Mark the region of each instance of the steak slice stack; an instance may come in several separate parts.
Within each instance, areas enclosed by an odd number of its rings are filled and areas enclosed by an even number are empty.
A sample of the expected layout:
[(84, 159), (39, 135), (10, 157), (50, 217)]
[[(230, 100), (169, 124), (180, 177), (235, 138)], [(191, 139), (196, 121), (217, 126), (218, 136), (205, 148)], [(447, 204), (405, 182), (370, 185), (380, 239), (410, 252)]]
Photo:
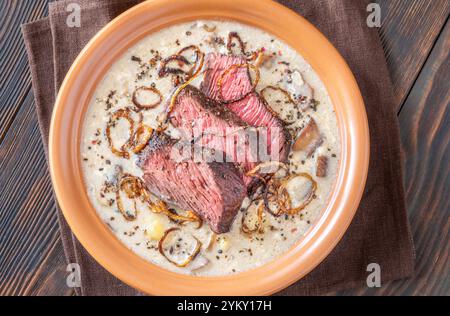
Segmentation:
[[(216, 162), (233, 162), (240, 166), (244, 173), (255, 167), (258, 160), (258, 148), (255, 143), (257, 140), (257, 134), (255, 130), (251, 128), (241, 119), (228, 109), (215, 101), (211, 99), (206, 98), (202, 92), (193, 86), (186, 86), (179, 94), (175, 105), (170, 114), (170, 121), (181, 133), (184, 140), (190, 142), (197, 148), (207, 148), (214, 151), (200, 157), (194, 157), (206, 160), (213, 157)], [(243, 180), (247, 186), (253, 179), (243, 174)]]
[[(185, 210), (191, 210), (207, 221), (214, 232), (219, 233), (228, 232), (247, 192), (251, 190), (257, 179), (244, 175), (260, 162), (269, 160), (286, 161), (288, 152), (289, 135), (284, 128), (283, 122), (276, 116), (253, 90), (250, 74), (247, 67), (233, 66), (247, 63), (244, 57), (211, 53), (207, 55), (205, 77), (199, 89), (188, 85), (178, 94), (169, 118), (171, 122), (181, 133), (181, 141), (172, 140), (162, 134), (155, 133), (140, 156), (139, 165), (143, 170), (144, 174), (143, 178), (149, 191), (160, 198)], [(201, 157), (194, 155), (200, 149)], [(186, 145), (190, 149), (186, 158)]]
[[(233, 65), (243, 65), (247, 62), (244, 56), (225, 55), (216, 53), (210, 53), (206, 55), (205, 64), (205, 76), (200, 88), (205, 95), (210, 98), (225, 103), (226, 107), (234, 113), (250, 126), (259, 127), (265, 127), (267, 130), (267, 151), (271, 156), (273, 160), (286, 161), (288, 153), (290, 136), (284, 127), (284, 123), (277, 117), (270, 110), (257, 93), (251, 92), (252, 88), (251, 78), (247, 67), (236, 67), (230, 70)], [(272, 148), (277, 150), (272, 153)]]
[(179, 161), (178, 150), (174, 141), (161, 134), (155, 134), (150, 140), (147, 147), (141, 154), (139, 164), (144, 173), (143, 178), (150, 192), (165, 201), (186, 210), (191, 210), (208, 222), (212, 230), (218, 234), (228, 232), (246, 194), (246, 187), (243, 182), (241, 172), (231, 163), (207, 162), (195, 162), (189, 159)]

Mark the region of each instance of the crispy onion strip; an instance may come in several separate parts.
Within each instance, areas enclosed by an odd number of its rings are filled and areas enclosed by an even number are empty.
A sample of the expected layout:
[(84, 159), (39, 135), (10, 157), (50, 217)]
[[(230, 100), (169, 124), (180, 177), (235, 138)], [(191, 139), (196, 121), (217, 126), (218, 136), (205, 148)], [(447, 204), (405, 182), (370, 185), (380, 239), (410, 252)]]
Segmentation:
[(181, 68), (182, 64), (186, 65), (190, 65), (191, 63), (183, 56), (179, 55), (179, 53), (177, 53), (166, 58), (161, 62), (161, 66), (158, 72), (159, 77), (164, 77), (170, 74), (178, 75), (182, 74), (186, 74), (186, 72), (180, 68), (175, 68), (166, 66), (171, 62), (176, 60)]
[[(296, 215), (306, 207), (313, 200), (317, 187), (317, 183), (312, 176), (307, 173), (299, 173), (297, 174), (293, 174), (285, 178), (281, 179), (271, 179), (267, 184), (264, 194), (264, 201), (265, 209), (272, 215), (276, 217), (280, 216), (284, 214), (291, 215)], [(306, 196), (304, 200), (300, 205), (296, 207), (292, 207), (292, 202), (289, 194), (287, 190), (287, 185), (289, 181), (298, 177), (302, 177), (307, 179), (311, 184), (311, 189)], [(278, 206), (278, 212), (273, 212), (270, 207), (269, 202), (276, 202)]]
[(212, 250), (213, 247), (216, 242), (217, 237), (216, 233), (212, 232), (210, 236), (210, 238), (207, 246), (206, 249), (207, 250), (209, 251)]
[(124, 191), (130, 199), (131, 198), (136, 198), (141, 196), (142, 189), (143, 185), (142, 181), (140, 179), (129, 174), (126, 174), (120, 179), (119, 184), (119, 189)]
[[(181, 55), (187, 51), (192, 50), (195, 52), (195, 59), (194, 63), (196, 64), (199, 61), (202, 54), (202, 53), (198, 46), (194, 45), (190, 45), (183, 48), (177, 53), (177, 55), (183, 58), (190, 64), (191, 62), (187, 60), (187, 59), (185, 56)], [(194, 65), (193, 69), (197, 65)]]
[(277, 212), (275, 212), (271, 210), (269, 204), (267, 203), (269, 203), (267, 199), (265, 199), (264, 202), (265, 206), (265, 210), (270, 214), (275, 217), (281, 217), (279, 216), (283, 215), (283, 209), (279, 207)]
[[(141, 86), (134, 91), (132, 97), (132, 101), (135, 106), (140, 110), (145, 109), (150, 109), (154, 108), (159, 105), (163, 101), (163, 97), (160, 91), (154, 87), (149, 87)], [(159, 99), (154, 102), (149, 104), (141, 104), (138, 100), (137, 93), (138, 95), (139, 91), (148, 91), (156, 95)]]
[(261, 97), (265, 99), (263, 100), (266, 100), (264, 93), (268, 90), (280, 91), (281, 92), (285, 95), (289, 102), (295, 105), (296, 103), (291, 96), (287, 91), (277, 86), (275, 86), (269, 85), (262, 89), (260, 92)]
[[(116, 203), (118, 208), (120, 212), (127, 221), (132, 221), (136, 220), (138, 211), (137, 212), (136, 198), (141, 195), (142, 187), (142, 183), (140, 179), (128, 174), (124, 174), (118, 183), (118, 186), (116, 190)], [(121, 194), (120, 194), (122, 190), (125, 193), (129, 199), (133, 199), (134, 210), (132, 214), (126, 211), (123, 204)]]
[(263, 168), (272, 167), (277, 167), (276, 171), (269, 173), (271, 174), (275, 174), (279, 169), (283, 169), (287, 171), (288, 171), (288, 169), (287, 165), (281, 162), (277, 161), (268, 161), (259, 164), (245, 174), (247, 176), (254, 177), (259, 179), (264, 183), (268, 182), (267, 181), (266, 177), (263, 176), (265, 175), (261, 175), (260, 172)]
[(205, 24), (202, 27), (205, 31), (210, 33), (215, 31), (217, 27), (215, 26), (217, 25), (209, 26)]
[[(160, 214), (164, 214), (172, 220), (180, 223), (181, 224), (188, 222), (197, 222), (197, 229), (201, 228), (203, 221), (197, 214), (192, 211), (187, 211), (185, 216), (179, 215), (170, 211), (167, 205), (164, 201), (158, 199), (155, 203), (150, 199), (150, 193), (141, 179), (130, 174), (123, 174), (121, 178), (119, 179), (116, 190), (116, 198), (118, 207), (125, 219), (130, 221), (135, 220), (137, 216), (136, 201), (138, 198), (143, 202), (147, 203), (148, 207), (153, 213)], [(129, 199), (134, 199), (134, 212), (132, 216), (127, 212), (125, 210), (122, 202), (120, 192), (122, 191), (125, 193)]]
[[(254, 91), (259, 82), (260, 78), (260, 73), (258, 68), (253, 65), (248, 63), (243, 63), (245, 64), (236, 64), (232, 65), (223, 72), (219, 78), (217, 82), (217, 86), (219, 87), (219, 96), (222, 102), (225, 103), (232, 103), (243, 99), (250, 94), (250, 93)], [(224, 99), (222, 91), (222, 87), (224, 78), (225, 78), (231, 71), (236, 70), (241, 68), (246, 68), (255, 72), (255, 77), (254, 82), (253, 82), (251, 87), (248, 92), (237, 98), (230, 100), (224, 100)]]
[[(287, 171), (288, 171), (288, 167), (285, 163), (278, 161), (266, 161), (268, 162), (263, 162), (259, 164), (249, 171), (247, 172), (246, 173), (247, 176), (254, 176), (258, 174), (261, 170), (261, 169), (269, 167), (278, 167), (277, 170), (278, 171), (281, 168)], [(276, 171), (275, 172), (272, 173), (275, 173)]]
[(134, 209), (132, 214), (128, 212), (124, 209), (123, 203), (120, 195), (120, 191), (119, 189), (116, 193), (116, 200), (117, 206), (120, 212), (127, 221), (132, 221), (136, 220), (138, 211), (137, 212), (137, 207), (136, 202), (137, 201), (133, 200), (133, 207)]
[(162, 126), (157, 130), (162, 131), (166, 129), (167, 129), (167, 125), (164, 126), (167, 122), (167, 119), (169, 115), (173, 109), (176, 103), (177, 98), (180, 92), (198, 77), (202, 68), (203, 68), (204, 58), (204, 54), (200, 52), (200, 60), (198, 64), (198, 66), (191, 78), (177, 88), (175, 92), (173, 94), (170, 101), (169, 105), (166, 110), (164, 121), (160, 122), (163, 126)]
[[(132, 141), (132, 137), (134, 130), (134, 120), (131, 118), (129, 109), (120, 109), (113, 113), (107, 125), (106, 130), (106, 135), (110, 149), (114, 155), (127, 159), (129, 159), (130, 156), (126, 149)], [(130, 123), (129, 132), (130, 137), (126, 143), (122, 145), (120, 149), (117, 149), (114, 145), (113, 141), (111, 137), (111, 129), (120, 118), (126, 119)]]
[(193, 220), (191, 221), (197, 222), (197, 226), (196, 229), (200, 229), (202, 227), (203, 223), (203, 221), (195, 212), (191, 211), (187, 211), (187, 217), (191, 219)]
[[(193, 76), (203, 65), (203, 59), (204, 55), (201, 51), (198, 46), (194, 45), (190, 45), (183, 48), (175, 54), (168, 57), (162, 61), (160, 69), (157, 74), (161, 77), (165, 77), (169, 74), (179, 75), (183, 74), (186, 76), (185, 80), (189, 80), (189, 78)], [(193, 66), (187, 71), (180, 68), (175, 68), (166, 66), (173, 61), (177, 61), (180, 67), (183, 65), (189, 65), (193, 64)], [(195, 53), (195, 60), (193, 63), (184, 56), (182, 54), (192, 49)], [(199, 67), (200, 63), (202, 65)]]
[(271, 113), (273, 115), (277, 117), (283, 121), (287, 124), (291, 124), (297, 121), (295, 120), (291, 121), (287, 121), (281, 118), (279, 113), (276, 112), (269, 104), (265, 96), (265, 94), (268, 90), (277, 91), (281, 92), (286, 98), (290, 104), (294, 105), (295, 106), (297, 104), (289, 93), (285, 90), (279, 87), (270, 85), (265, 87), (259, 93), (263, 102), (267, 107)]
[(192, 211), (188, 211), (186, 212), (186, 216), (179, 215), (173, 212), (171, 212), (167, 205), (164, 201), (160, 200), (159, 199), (156, 203), (149, 201), (149, 207), (151, 211), (158, 214), (161, 213), (165, 215), (170, 219), (181, 224), (185, 223), (186, 222), (196, 222), (198, 223), (196, 228), (198, 229), (202, 227), (203, 222), (201, 218), (196, 214)]
[(151, 137), (153, 133), (153, 129), (145, 124), (141, 124), (137, 129), (134, 135), (132, 151), (136, 154), (140, 152), (144, 149)]
[(186, 267), (199, 253), (201, 249), (202, 245), (202, 244), (195, 236), (191, 236), (196, 240), (196, 245), (194, 249), (190, 255), (182, 262), (177, 262), (171, 259), (165, 254), (164, 249), (164, 242), (170, 234), (176, 231), (180, 231), (180, 228), (174, 227), (165, 231), (164, 234), (158, 243), (158, 249), (162, 256), (166, 258), (167, 260), (173, 264), (178, 267)]
[(231, 32), (228, 34), (227, 49), (229, 54), (233, 54), (233, 48), (232, 43), (233, 45), (233, 39), (235, 39), (238, 41), (240, 48), (241, 54), (245, 55), (245, 45), (241, 38), (237, 32)]
[(228, 35), (227, 43), (226, 47), (227, 47), (228, 54), (233, 55), (233, 40), (237, 41), (239, 45), (240, 54), (241, 54), (246, 57), (247, 62), (248, 61), (257, 61), (254, 66), (259, 67), (261, 63), (257, 60), (260, 59), (263, 52), (262, 49), (252, 52), (248, 55), (246, 51), (245, 43), (243, 42), (241, 38), (237, 32), (230, 32)]
[(278, 195), (283, 194), (287, 194), (288, 197), (289, 195), (287, 192), (286, 185), (287, 187), (288, 182), (294, 178), (301, 177), (305, 178), (311, 182), (312, 187), (302, 204), (296, 207), (292, 208), (292, 203), (291, 205), (290, 197), (289, 199), (288, 206), (289, 204), (289, 209), (285, 210), (285, 213), (289, 215), (293, 215), (297, 214), (301, 211), (313, 200), (317, 187), (317, 183), (313, 178), (312, 176), (307, 173), (300, 173), (298, 174), (294, 174), (286, 178), (281, 180), (281, 184), (279, 188), (278, 189)]
[[(283, 193), (283, 196), (280, 197), (277, 193), (277, 191), (272, 189), (275, 188), (275, 189), (279, 186), (279, 182), (280, 181), (273, 178), (269, 180), (269, 181), (265, 187), (263, 195), (265, 208), (268, 213), (275, 217), (278, 217), (282, 215), (286, 209), (286, 204), (288, 201), (288, 197), (286, 193)], [(272, 211), (270, 207), (269, 202), (276, 202), (277, 208), (277, 212)]]
[[(260, 233), (264, 233), (263, 226), (263, 213), (265, 206), (262, 200), (253, 200), (249, 205), (243, 215), (241, 221), (241, 231), (246, 234)], [(249, 228), (245, 221), (246, 220), (246, 216), (245, 216), (248, 212), (248, 210), (253, 203), (254, 203), (258, 201), (260, 205), (258, 206), (257, 213), (257, 221), (254, 227), (253, 228)]]
[(250, 57), (251, 59), (249, 60), (254, 60), (254, 65), (259, 68), (260, 67), (268, 60), (273, 57), (265, 54), (264, 53), (263, 49), (261, 49), (256, 52), (253, 52), (251, 56)]

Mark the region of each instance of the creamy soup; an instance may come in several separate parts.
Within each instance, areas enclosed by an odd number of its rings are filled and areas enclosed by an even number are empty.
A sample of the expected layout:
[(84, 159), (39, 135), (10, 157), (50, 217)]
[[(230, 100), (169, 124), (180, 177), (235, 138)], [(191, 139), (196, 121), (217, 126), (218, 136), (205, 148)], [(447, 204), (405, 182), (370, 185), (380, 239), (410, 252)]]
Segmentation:
[[(121, 242), (135, 253), (151, 263), (178, 273), (206, 276), (228, 275), (255, 268), (273, 260), (289, 250), (307, 231), (325, 208), (337, 176), (340, 153), (340, 143), (336, 117), (326, 88), (309, 64), (295, 51), (281, 40), (262, 30), (234, 22), (208, 21), (190, 22), (172, 26), (149, 35), (129, 49), (116, 61), (98, 84), (89, 106), (85, 119), (81, 144), (81, 156), (87, 193), (95, 210)], [(228, 233), (215, 234), (206, 221), (202, 224), (196, 215), (167, 204), (175, 213), (195, 219), (191, 221), (178, 221), (164, 213), (149, 209), (144, 200), (123, 192), (117, 186), (117, 176), (124, 173), (140, 179), (144, 174), (138, 163), (141, 148), (133, 150), (126, 146), (142, 124), (153, 129), (141, 130), (138, 134), (143, 142), (140, 147), (145, 147), (146, 133), (162, 132), (174, 139), (180, 138), (179, 130), (170, 124), (161, 129), (161, 119), (172, 99), (174, 90), (186, 80), (185, 73), (175, 72), (159, 76), (163, 61), (194, 44), (204, 55), (213, 52), (224, 54), (244, 54), (250, 64), (259, 70), (259, 80), (254, 90), (263, 96), (270, 108), (286, 123), (285, 127), (291, 136), (290, 151), (285, 166), (288, 170), (280, 169), (273, 176), (279, 186), (283, 185), (283, 197), (275, 203), (272, 198), (266, 205), (263, 198), (255, 201), (253, 196), (245, 197)], [(141, 103), (158, 105), (149, 109), (135, 109), (133, 97), (148, 99)], [(189, 84), (198, 87), (202, 79), (200, 72)], [(175, 59), (171, 67), (185, 67), (187, 63)], [(135, 91), (142, 87), (151, 88), (138, 95)], [(261, 196), (262, 188), (258, 188), (254, 194)], [(289, 195), (289, 205), (279, 206), (287, 200)]]

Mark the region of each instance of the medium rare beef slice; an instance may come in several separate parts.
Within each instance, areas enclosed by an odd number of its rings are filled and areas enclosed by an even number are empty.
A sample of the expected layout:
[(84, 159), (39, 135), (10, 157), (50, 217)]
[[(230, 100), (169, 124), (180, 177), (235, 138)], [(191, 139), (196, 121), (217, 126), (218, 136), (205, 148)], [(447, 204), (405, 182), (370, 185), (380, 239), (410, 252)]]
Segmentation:
[(274, 116), (261, 99), (256, 93), (251, 93), (243, 99), (226, 105), (226, 107), (238, 116), (244, 121), (251, 126), (260, 127), (260, 131), (265, 130), (267, 142), (266, 152), (270, 156), (270, 160), (281, 161), (286, 161), (289, 151), (290, 136), (284, 127), (284, 124), (278, 117)]
[(150, 192), (163, 200), (184, 210), (192, 210), (206, 221), (214, 232), (219, 233), (228, 232), (246, 194), (246, 189), (241, 175), (234, 165), (230, 163), (206, 162), (195, 162), (191, 160), (178, 161), (177, 156), (175, 142), (159, 134), (152, 137), (146, 149), (141, 155), (138, 163), (144, 173), (143, 178)]
[[(245, 172), (254, 168), (258, 160), (257, 143), (257, 133), (242, 120), (228, 109), (222, 106), (213, 100), (206, 98), (202, 92), (193, 86), (188, 86), (179, 93), (174, 107), (170, 114), (170, 122), (181, 132), (182, 138), (197, 148), (208, 149), (199, 154), (195, 151), (194, 156), (195, 160), (199, 159), (220, 162), (224, 161), (237, 163)], [(244, 176), (245, 183), (252, 181)]]
[[(284, 127), (284, 123), (277, 117), (273, 114), (257, 93), (251, 92), (252, 86), (251, 78), (247, 67), (238, 66), (246, 63), (245, 57), (241, 56), (226, 55), (215, 53), (211, 53), (206, 56), (205, 62), (206, 66), (204, 79), (201, 85), (201, 89), (208, 97), (220, 102), (224, 102), (225, 106), (239, 117), (250, 126), (259, 127), (265, 127), (267, 136), (267, 144), (266, 151), (270, 156), (271, 160), (285, 161), (288, 156), (290, 137)], [(272, 147), (277, 150), (274, 153)]]
[(249, 93), (252, 88), (249, 72), (247, 67), (241, 65), (246, 65), (246, 60), (244, 56), (225, 55), (217, 53), (210, 53), (206, 55), (205, 62), (205, 72), (204, 79), (201, 84), (200, 89), (204, 92), (206, 96), (212, 99), (227, 102), (239, 99), (243, 96)]

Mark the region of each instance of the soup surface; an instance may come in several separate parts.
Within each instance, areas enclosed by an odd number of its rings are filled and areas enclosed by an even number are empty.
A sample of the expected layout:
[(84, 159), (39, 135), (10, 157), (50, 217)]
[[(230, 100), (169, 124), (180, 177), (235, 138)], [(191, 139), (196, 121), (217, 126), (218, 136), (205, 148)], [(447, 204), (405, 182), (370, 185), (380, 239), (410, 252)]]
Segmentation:
[[(337, 176), (340, 153), (340, 143), (336, 117), (328, 94), (320, 79), (311, 67), (300, 55), (281, 40), (259, 29), (235, 22), (207, 20), (190, 22), (169, 27), (149, 35), (132, 47), (115, 62), (98, 85), (90, 103), (85, 119), (81, 144), (81, 156), (87, 193), (98, 214), (122, 243), (138, 255), (152, 263), (178, 273), (208, 276), (224, 275), (237, 273), (263, 265), (286, 252), (304, 235), (325, 208)], [(244, 199), (228, 232), (216, 235), (206, 221), (201, 225), (198, 215), (178, 208), (166, 201), (165, 206), (173, 214), (180, 215), (181, 219), (149, 206), (143, 196), (134, 196), (132, 186), (143, 185), (144, 181), (132, 181), (120, 186), (117, 178), (127, 174), (132, 179), (142, 179), (144, 174), (139, 161), (150, 134), (162, 133), (173, 139), (180, 139), (180, 131), (163, 119), (176, 92), (188, 79), (191, 86), (199, 87), (205, 66), (199, 62), (199, 54), (205, 56), (209, 53), (244, 56), (251, 78), (255, 84), (254, 91), (264, 99), (266, 104), (285, 124), (285, 129), (290, 135), (288, 156), (283, 166), (270, 174), (278, 185), (268, 197), (265, 193), (270, 178), (265, 175), (259, 186)], [(136, 103), (152, 105), (147, 108), (136, 108)], [(154, 201), (161, 197), (150, 197)], [(131, 147), (132, 137), (136, 139)], [(278, 199), (273, 198), (276, 192)]]

